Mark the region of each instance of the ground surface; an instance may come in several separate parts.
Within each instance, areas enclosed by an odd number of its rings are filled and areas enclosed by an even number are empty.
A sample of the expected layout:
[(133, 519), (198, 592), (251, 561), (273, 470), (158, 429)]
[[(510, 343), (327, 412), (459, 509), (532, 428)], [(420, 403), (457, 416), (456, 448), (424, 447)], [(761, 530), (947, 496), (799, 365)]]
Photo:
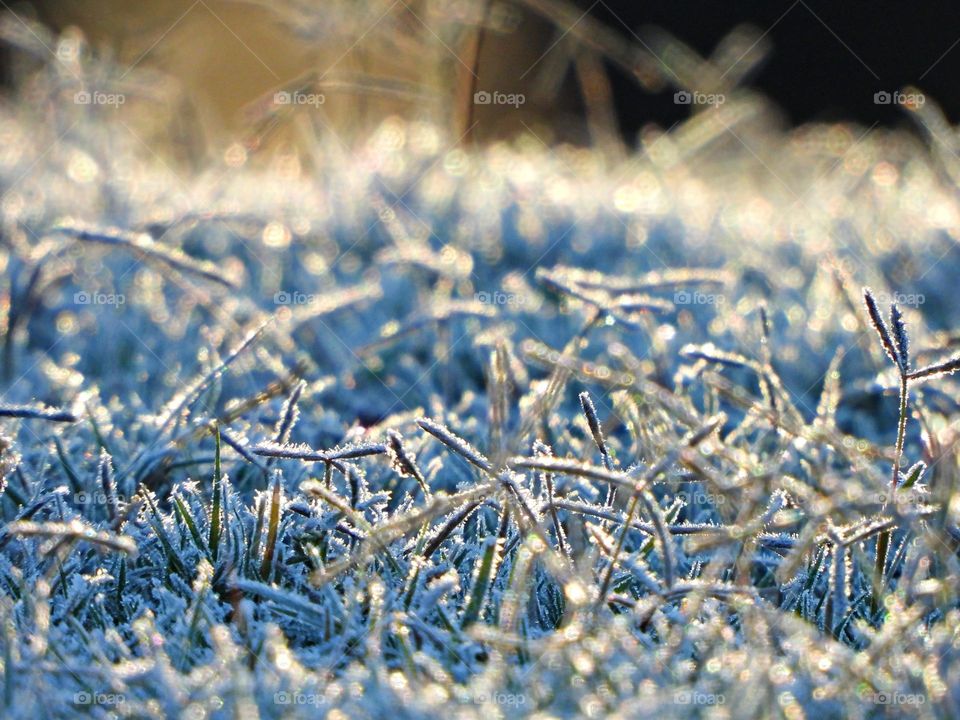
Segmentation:
[[(780, 132), (761, 103), (745, 94), (655, 139), (633, 158), (612, 163), (587, 150), (548, 149), (535, 139), (466, 152), (432, 127), (390, 121), (355, 155), (321, 142), (304, 172), (236, 156), (197, 172), (170, 169), (108, 108), (74, 103), (49, 74), (0, 112), (2, 209), (3, 399), (1, 420), (0, 638), (5, 717), (441, 717), (955, 717), (960, 714), (955, 484), (956, 382), (950, 375), (911, 385), (899, 500), (888, 502), (897, 426), (896, 376), (863, 306), (861, 286), (871, 286), (884, 311), (895, 300), (905, 314), (915, 368), (952, 356), (960, 318), (955, 292), (960, 224), (952, 128), (939, 126), (932, 102), (922, 112), (931, 142), (843, 125)], [(893, 527), (882, 585), (874, 570), (878, 540)]]

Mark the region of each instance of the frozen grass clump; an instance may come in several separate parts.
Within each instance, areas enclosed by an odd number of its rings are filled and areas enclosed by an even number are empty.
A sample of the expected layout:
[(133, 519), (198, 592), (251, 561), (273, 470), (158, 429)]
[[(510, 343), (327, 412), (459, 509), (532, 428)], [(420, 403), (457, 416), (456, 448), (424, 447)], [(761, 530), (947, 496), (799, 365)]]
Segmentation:
[(960, 207), (944, 158), (911, 137), (838, 126), (782, 132), (760, 99), (732, 93), (721, 116), (700, 115), (625, 162), (522, 142), (451, 154), (437, 129), (389, 120), (351, 164), (330, 161), (318, 140), (315, 169), (292, 178), (269, 164), (218, 163), (183, 182), (125, 137), (102, 108), (74, 105), (54, 67), (39, 65), (29, 87), (49, 103), (15, 97), (0, 109), (0, 133), (12, 139), (0, 155), (3, 397), (0, 403), (0, 696), (4, 717), (438, 717), (811, 717), (956, 716), (960, 710), (956, 422), (958, 313), (952, 290)]

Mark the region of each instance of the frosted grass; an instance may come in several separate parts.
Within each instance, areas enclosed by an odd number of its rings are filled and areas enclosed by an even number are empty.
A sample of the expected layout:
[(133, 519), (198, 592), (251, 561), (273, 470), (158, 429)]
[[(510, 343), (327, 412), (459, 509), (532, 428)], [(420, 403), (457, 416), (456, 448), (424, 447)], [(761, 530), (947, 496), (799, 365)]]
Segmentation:
[[(945, 149), (901, 133), (869, 134), (839, 124), (783, 132), (761, 99), (734, 91), (720, 114), (700, 114), (621, 163), (581, 150), (520, 142), (463, 153), (437, 128), (388, 120), (351, 165), (319, 139), (312, 155), (318, 166), (292, 179), (253, 157), (213, 186), (203, 174), (176, 179), (98, 109), (63, 101), (56, 71), (45, 66), (0, 109), (7, 150), (0, 154), (3, 375), (0, 415), (0, 654), (3, 717), (483, 717), (812, 717), (957, 716), (960, 689), (956, 487), (958, 309), (953, 301), (960, 209)], [(68, 151), (48, 152), (66, 122)]]

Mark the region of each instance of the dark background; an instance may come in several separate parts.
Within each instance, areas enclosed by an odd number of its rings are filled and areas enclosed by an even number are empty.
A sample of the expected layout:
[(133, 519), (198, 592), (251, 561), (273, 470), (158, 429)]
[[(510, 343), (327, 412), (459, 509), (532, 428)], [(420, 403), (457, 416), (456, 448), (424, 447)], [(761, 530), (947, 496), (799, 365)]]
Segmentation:
[[(756, 28), (772, 48), (766, 59), (745, 82), (778, 104), (789, 122), (851, 120), (867, 125), (908, 125), (902, 107), (874, 104), (874, 93), (916, 85), (941, 106), (952, 123), (960, 120), (960, 95), (956, 91), (960, 76), (960, 6), (941, 0), (910, 3), (885, 0), (757, 0), (711, 1), (573, 0), (572, 4), (632, 42), (647, 37), (649, 26), (661, 27), (706, 58), (735, 26), (746, 23)], [(688, 116), (691, 108), (673, 103), (673, 86), (650, 94), (623, 72), (607, 62), (619, 124), (625, 137), (632, 137), (649, 121), (668, 127)], [(137, 29), (137, 21), (117, 20), (119, 6), (85, 0), (36, 0), (12, 6), (21, 11), (28, 6), (38, 19), (57, 30), (73, 22), (94, 38), (98, 27), (119, 22), (121, 42)], [(213, 62), (183, 59), (185, 75), (191, 75), (210, 92), (231, 90), (228, 85), (264, 69), (255, 65), (229, 79), (203, 77), (204, 66)], [(511, 42), (529, 42), (543, 48), (559, 30), (537, 17), (541, 29)], [(129, 0), (126, 14), (153, 11), (163, 16), (164, 0)], [(176, 47), (180, 27), (152, 49), (148, 62), (165, 53), (181, 53)], [(571, 72), (562, 89), (568, 103), (580, 104), (576, 81)], [(156, 26), (164, 30), (182, 11), (173, 7)], [(147, 23), (140, 42), (149, 45), (158, 30)], [(216, 22), (211, 27), (230, 44), (238, 44)], [(229, 4), (211, 2), (220, 13), (227, 12)], [(208, 9), (193, 11), (191, 19), (204, 18)], [(250, 27), (240, 30), (253, 46)], [(247, 101), (238, 89), (234, 104)], [(266, 76), (263, 87), (276, 80)]]
[[(905, 121), (902, 108), (874, 104), (874, 93), (880, 90), (891, 92), (913, 83), (935, 100), (954, 123), (960, 119), (960, 3), (935, 0), (911, 3), (876, 0), (869, 2), (858, 0), (783, 2), (772, 0), (717, 2), (639, 2), (604, 0), (595, 4), (581, 1), (577, 3), (599, 19), (629, 35), (628, 26), (643, 39), (642, 25), (660, 25), (707, 58), (724, 35), (739, 23), (750, 23), (762, 32), (773, 47), (765, 62), (748, 82), (778, 104), (791, 122), (848, 119), (866, 123), (897, 124)], [(651, 117), (667, 125), (686, 116), (688, 109), (674, 105), (671, 91), (652, 96), (639, 91), (633, 81), (611, 67), (617, 108), (624, 130), (636, 129)]]

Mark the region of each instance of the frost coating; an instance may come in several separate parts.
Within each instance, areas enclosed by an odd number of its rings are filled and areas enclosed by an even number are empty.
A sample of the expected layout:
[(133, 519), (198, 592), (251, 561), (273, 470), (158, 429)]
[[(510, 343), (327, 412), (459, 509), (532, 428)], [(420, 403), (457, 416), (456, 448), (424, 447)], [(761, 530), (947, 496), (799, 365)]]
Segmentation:
[[(652, 716), (676, 717), (722, 711), (732, 717), (882, 715), (888, 704), (947, 717), (958, 702), (956, 524), (952, 508), (955, 339), (926, 328), (958, 326), (942, 256), (944, 224), (958, 201), (932, 158), (900, 138), (869, 137), (860, 148), (903, 165), (905, 182), (925, 203), (894, 202), (870, 189), (869, 164), (850, 163), (859, 176), (822, 177), (820, 159), (797, 147), (833, 147), (835, 136), (781, 134), (754, 106), (750, 144), (780, 158), (779, 173), (820, 177), (800, 218), (776, 183), (747, 175), (732, 183), (710, 180), (727, 167), (697, 135), (671, 137), (673, 163), (609, 168), (571, 152), (498, 147), (465, 158), (469, 172), (447, 174), (442, 153), (419, 159), (401, 144), (367, 148), (384, 162), (322, 167), (318, 177), (290, 181), (238, 172), (214, 190), (200, 179), (183, 189), (118, 129), (108, 146), (95, 106), (75, 107), (79, 147), (98, 168), (97, 183), (71, 180), (71, 155), (44, 152), (64, 126), (14, 104), (0, 108), (0, 125), (20, 151), (0, 155), (0, 182), (14, 197), (3, 204), (4, 395), (0, 408), (0, 631), (3, 717), (180, 716), (347, 717)], [(863, 303), (843, 254), (857, 253), (877, 288), (887, 266), (914, 267), (921, 309), (891, 312), (889, 323)], [(897, 416), (887, 399), (889, 367), (929, 388), (902, 445), (906, 474), (888, 475)], [(874, 244), (877, 216), (912, 239), (892, 252)], [(273, 222), (290, 233), (283, 253), (261, 240)], [(874, 570), (879, 537), (889, 537), (878, 593)], [(122, 303), (78, 303), (81, 292), (126, 298)], [(384, 190), (415, 186), (403, 208)], [(844, 245), (827, 240), (821, 226), (843, 231)], [(881, 343), (857, 343), (873, 323)], [(766, 205), (784, 213), (757, 225)], [(748, 152), (731, 137), (726, 155)]]

